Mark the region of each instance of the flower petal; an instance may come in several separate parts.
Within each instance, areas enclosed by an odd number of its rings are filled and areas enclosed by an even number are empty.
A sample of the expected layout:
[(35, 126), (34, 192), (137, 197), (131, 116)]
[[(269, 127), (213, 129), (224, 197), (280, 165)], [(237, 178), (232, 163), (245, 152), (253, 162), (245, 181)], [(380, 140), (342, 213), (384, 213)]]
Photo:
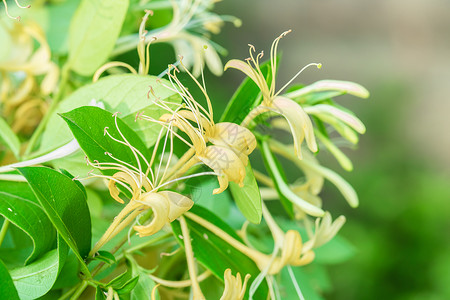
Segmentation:
[(245, 167), (248, 163), (248, 156), (256, 147), (256, 139), (252, 132), (246, 128), (237, 124), (228, 122), (223, 122), (221, 123), (215, 124), (214, 129), (213, 136), (209, 137), (209, 140), (215, 145), (228, 147), (235, 152), (236, 155), (238, 155)]
[(168, 199), (164, 196), (159, 193), (147, 193), (142, 196), (139, 201), (153, 210), (153, 218), (151, 222), (146, 225), (142, 225), (134, 226), (133, 229), (137, 231), (140, 237), (147, 236), (154, 234), (160, 230), (165, 224), (169, 222), (169, 218), (170, 204)]
[(265, 87), (260, 86), (259, 82), (266, 82), (265, 79), (263, 81), (259, 80), (258, 79), (256, 73), (253, 68), (249, 66), (250, 65), (245, 62), (241, 60), (233, 59), (229, 61), (228, 61), (224, 68), (225, 72), (228, 68), (233, 68), (241, 71), (244, 73), (256, 83), (261, 90), (268, 89), (267, 86)]
[(158, 194), (162, 195), (167, 198), (169, 202), (170, 208), (168, 216), (169, 222), (173, 221), (179, 217), (185, 212), (189, 210), (194, 204), (192, 200), (185, 196), (175, 192), (169, 191), (162, 191)]
[(240, 159), (232, 150), (227, 147), (219, 146), (208, 146), (203, 153), (197, 155), (200, 160), (217, 173), (220, 186), (221, 187), (214, 190), (212, 194), (217, 194), (223, 192), (228, 186), (228, 182), (232, 181), (239, 184), (242, 187), (245, 176), (245, 167)]
[(293, 136), (294, 142), (294, 147), (297, 155), (301, 160), (301, 144), (305, 137), (308, 147), (312, 152), (316, 152), (318, 150), (314, 134), (312, 123), (309, 117), (298, 103), (288, 98), (279, 96), (274, 99), (272, 105), (272, 110), (284, 116), (289, 124)]

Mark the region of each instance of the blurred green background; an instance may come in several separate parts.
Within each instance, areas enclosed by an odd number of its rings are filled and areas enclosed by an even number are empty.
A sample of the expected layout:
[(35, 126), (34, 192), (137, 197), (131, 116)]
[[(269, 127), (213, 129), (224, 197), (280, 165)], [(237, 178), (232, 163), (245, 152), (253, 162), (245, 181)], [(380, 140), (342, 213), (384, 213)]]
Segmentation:
[[(279, 43), (283, 55), (278, 80), (280, 87), (303, 66), (311, 62), (322, 62), (322, 70), (308, 69), (296, 81), (307, 84), (322, 79), (335, 79), (355, 81), (369, 89), (371, 96), (367, 101), (344, 95), (337, 101), (355, 111), (367, 127), (367, 133), (361, 137), (358, 149), (344, 149), (354, 162), (354, 172), (346, 173), (329, 157), (321, 155), (321, 161), (339, 172), (354, 186), (360, 197), (360, 207), (353, 211), (331, 187), (323, 195), (325, 206), (336, 216), (340, 213), (345, 214), (348, 220), (341, 232), (357, 249), (356, 255), (346, 263), (335, 265), (330, 269), (331, 288), (325, 294), (326, 299), (450, 299), (450, 132), (450, 104), (448, 97), (450, 88), (450, 2), (435, 0), (426, 1), (414, 0), (335, 0), (311, 1), (228, 0), (217, 4), (216, 11), (242, 18), (243, 26), (237, 29), (228, 24), (215, 40), (228, 48), (229, 54), (224, 60), (248, 57), (248, 42), (268, 54), (273, 39), (288, 28), (294, 31)], [(237, 87), (243, 75), (235, 71), (228, 71), (221, 78), (207, 77), (208, 89), (220, 89), (223, 99), (216, 98), (217, 104), (224, 104), (234, 91), (229, 86)]]

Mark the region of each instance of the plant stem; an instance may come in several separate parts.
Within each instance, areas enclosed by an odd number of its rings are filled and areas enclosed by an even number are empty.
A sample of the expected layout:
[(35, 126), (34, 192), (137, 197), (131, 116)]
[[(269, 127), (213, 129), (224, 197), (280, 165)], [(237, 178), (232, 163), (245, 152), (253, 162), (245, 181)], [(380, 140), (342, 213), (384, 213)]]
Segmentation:
[(10, 222), (8, 219), (4, 219), (4, 221), (2, 227), (0, 231), (0, 247), (3, 242), (7, 232)]
[(182, 215), (180, 218), (180, 222), (183, 238), (185, 249), (186, 257), (190, 279), (192, 285), (193, 299), (196, 300), (205, 299), (198, 282), (194, 259), (194, 254), (192, 249), (191, 240), (188, 227), (185, 219)]
[(70, 300), (74, 300), (78, 299), (87, 287), (88, 286), (88, 282), (85, 280), (84, 280), (77, 289), (74, 293), (70, 299)]

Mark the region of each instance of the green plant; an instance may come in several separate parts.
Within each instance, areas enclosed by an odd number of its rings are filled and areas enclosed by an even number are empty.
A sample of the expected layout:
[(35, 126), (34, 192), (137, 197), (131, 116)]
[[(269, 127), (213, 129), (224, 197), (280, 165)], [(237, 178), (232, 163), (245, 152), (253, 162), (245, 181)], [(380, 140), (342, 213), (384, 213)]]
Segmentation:
[[(240, 25), (239, 19), (212, 13), (213, 1), (128, 1), (84, 0), (39, 4), (23, 14), (23, 23), (2, 19), (0, 72), (2, 81), (1, 131), (0, 208), (4, 223), (0, 234), (2, 290), (10, 299), (48, 297), (66, 298), (93, 297), (100, 299), (188, 298), (199, 299), (276, 299), (316, 297), (327, 287), (321, 275), (326, 264), (342, 261), (351, 256), (352, 248), (344, 239), (335, 236), (346, 220), (342, 215), (334, 220), (323, 207), (319, 196), (325, 179), (333, 183), (352, 207), (358, 206), (358, 198), (352, 187), (337, 173), (319, 164), (315, 154), (322, 148), (332, 153), (345, 170), (352, 170), (352, 163), (335, 144), (334, 131), (354, 145), (366, 128), (355, 115), (331, 99), (344, 93), (367, 99), (368, 91), (356, 83), (325, 80), (305, 86), (288, 87), (301, 72), (311, 65), (321, 68), (321, 64), (309, 64), (299, 72), (285, 85), (276, 92), (277, 44), (289, 31), (274, 39), (268, 62), (261, 62), (263, 55), (250, 46), (250, 58), (244, 61), (230, 60), (224, 67), (243, 71), (247, 77), (230, 100), (223, 115), (214, 110), (214, 91), (207, 91), (203, 70), (205, 63), (216, 76), (223, 70), (218, 53), (224, 50), (209, 40), (209, 34), (218, 33), (225, 20)], [(150, 54), (150, 48), (159, 43), (169, 43), (174, 47), (178, 60), (158, 76), (151, 75), (151, 61), (161, 59)], [(298, 169), (298, 175), (291, 179), (284, 173), (286, 162)], [(140, 66), (135, 69), (128, 63), (136, 47)], [(261, 157), (264, 163), (253, 169), (249, 161)], [(61, 29), (43, 28), (47, 22), (55, 22)], [(152, 29), (146, 30), (148, 18)]]

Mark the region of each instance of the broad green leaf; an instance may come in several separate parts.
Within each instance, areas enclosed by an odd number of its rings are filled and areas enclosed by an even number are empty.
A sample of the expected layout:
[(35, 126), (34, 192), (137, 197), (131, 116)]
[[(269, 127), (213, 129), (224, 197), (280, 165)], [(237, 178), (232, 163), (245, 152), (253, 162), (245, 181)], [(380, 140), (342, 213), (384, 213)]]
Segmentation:
[(69, 58), (68, 63), (71, 69), (82, 75), (88, 76), (93, 74), (108, 58), (113, 48), (121, 30), (122, 26), (129, 4), (129, 0), (83, 0), (76, 11), (71, 23), (69, 31)]
[(49, 168), (43, 167), (25, 167), (19, 169), (20, 173), (26, 178), (30, 186), (37, 197), (42, 207), (60, 235), (75, 254), (82, 265), (84, 273), (87, 271), (82, 257), (86, 257), (91, 247), (91, 220), (85, 196), (79, 187), (67, 176)]
[[(63, 100), (58, 106), (56, 113), (65, 113), (81, 106), (85, 106), (90, 104), (92, 100), (101, 101), (104, 105), (106, 110), (112, 113), (119, 112), (122, 119), (126, 123), (146, 142), (147, 146), (152, 146), (160, 130), (160, 126), (151, 122), (139, 120), (135, 123), (135, 117), (137, 112), (143, 112), (148, 116), (157, 119), (166, 111), (153, 103), (155, 97), (147, 98), (151, 86), (154, 94), (160, 100), (178, 103), (182, 100), (177, 94), (163, 86), (163, 84), (170, 86), (170, 82), (151, 76), (143, 76), (131, 74), (111, 75), (101, 79), (98, 82), (87, 85), (79, 89)], [(71, 141), (73, 137), (69, 129), (58, 115), (54, 114), (50, 118), (49, 122), (43, 135), (39, 153), (45, 153), (51, 151), (66, 144)]]
[(229, 215), (230, 211), (230, 207), (232, 202), (232, 198), (228, 190), (218, 194), (212, 194), (213, 190), (219, 187), (218, 182), (216, 178), (208, 179), (205, 180), (204, 176), (200, 177), (197, 177), (190, 179), (185, 182), (188, 188), (187, 193), (191, 193), (191, 198), (195, 204), (203, 207), (211, 211), (220, 211), (220, 214), (223, 219)]
[(0, 259), (0, 295), (1, 295), (3, 299), (14, 300), (19, 300), (19, 296), (12, 279), (6, 267)]
[[(249, 78), (245, 78), (230, 100), (219, 122), (233, 122), (239, 124), (243, 121), (250, 111), (261, 103), (262, 99), (261, 92), (258, 86)], [(266, 80), (271, 80), (270, 67), (270, 61), (267, 61), (260, 65), (263, 75), (268, 79)]]
[(261, 197), (258, 185), (254, 176), (252, 168), (249, 162), (246, 168), (246, 174), (243, 187), (239, 187), (239, 185), (233, 182), (230, 182), (230, 189), (237, 206), (242, 213), (246, 218), (248, 220), (253, 223), (258, 224), (261, 222), (262, 214)]
[[(116, 128), (115, 118), (111, 113), (96, 107), (84, 106), (64, 114), (62, 114), (62, 118), (66, 121), (81, 147), (91, 161), (108, 162), (118, 162), (105, 153), (109, 153), (117, 159), (132, 165), (138, 167), (138, 162), (135, 155), (131, 149), (127, 146), (114, 140), (109, 136), (104, 134), (106, 126), (110, 135), (116, 139), (123, 141), (122, 134), (132, 146), (142, 153), (144, 157), (148, 158), (152, 155), (149, 150), (135, 132), (131, 129), (121, 120), (117, 117), (117, 126)], [(104, 170), (104, 174), (113, 175), (116, 171), (114, 170)], [(140, 156), (139, 162), (144, 169), (145, 163)]]
[(52, 224), (37, 200), (33, 192), (27, 184), (22, 182), (16, 182), (0, 181), (0, 214), (26, 233), (31, 239), (33, 243), (33, 250), (25, 262), (31, 262), (53, 248), (55, 244), (56, 232)]
[[(253, 281), (258, 275), (260, 271), (256, 265), (252, 260), (242, 253), (207, 229), (186, 217), (186, 221), (190, 232), (192, 246), (195, 257), (204, 267), (208, 269), (218, 278), (222, 281), (224, 280), (224, 271), (230, 267), (234, 276), (238, 271), (243, 278), (247, 274), (251, 274), (248, 286), (250, 286)], [(223, 230), (238, 241), (243, 242), (241, 238), (224, 222), (217, 216), (211, 212), (201, 207), (194, 205), (190, 212), (199, 216), (215, 225)], [(175, 238), (183, 248), (185, 242), (180, 237), (182, 236), (181, 227), (179, 221), (175, 221), (171, 223)], [(265, 280), (255, 293), (255, 299), (265, 299), (268, 293), (268, 288)]]
[(2, 142), (11, 150), (15, 157), (19, 159), (20, 157), (20, 142), (18, 138), (15, 134), (10, 127), (2, 117), (0, 117), (0, 142)]
[(24, 267), (13, 269), (10, 273), (18, 292), (20, 299), (35, 299), (40, 297), (47, 293), (51, 289), (57, 278), (67, 257), (68, 249), (67, 245), (59, 236), (58, 241), (58, 248), (50, 251), (36, 261)]

